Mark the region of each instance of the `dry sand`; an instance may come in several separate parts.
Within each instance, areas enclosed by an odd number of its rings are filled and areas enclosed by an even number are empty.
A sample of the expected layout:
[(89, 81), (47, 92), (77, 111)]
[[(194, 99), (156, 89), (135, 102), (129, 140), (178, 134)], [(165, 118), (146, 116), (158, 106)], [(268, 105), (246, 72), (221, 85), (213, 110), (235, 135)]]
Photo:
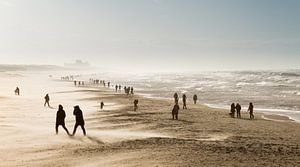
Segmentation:
[[(38, 124), (29, 126), (27, 121), (21, 126), (28, 126), (25, 130), (20, 130), (10, 121), (11, 125), (3, 124), (3, 113), (0, 117), (1, 135), (0, 166), (88, 166), (96, 166), (181, 166), (300, 166), (300, 124), (279, 116), (264, 116), (270, 120), (263, 119), (261, 114), (256, 113), (256, 119), (250, 122), (248, 113), (242, 113), (242, 119), (234, 119), (230, 118), (227, 111), (209, 108), (201, 105), (188, 104), (188, 110), (179, 110), (179, 120), (171, 120), (171, 111), (174, 101), (145, 98), (134, 95), (126, 96), (123, 92), (115, 93), (113, 89), (88, 87), (70, 88), (66, 91), (56, 92), (56, 96), (68, 97), (68, 106), (73, 103), (91, 105), (84, 112), (86, 123), (87, 136), (83, 137), (80, 127), (75, 137), (68, 137), (60, 127), (58, 136), (54, 134), (54, 120), (56, 109), (46, 114), (37, 115), (34, 119), (43, 118)], [(67, 125), (71, 132), (74, 123), (71, 108), (67, 108)], [(133, 102), (135, 98), (139, 98), (139, 107), (137, 112), (133, 112)], [(99, 101), (105, 101), (104, 111), (99, 109)]]

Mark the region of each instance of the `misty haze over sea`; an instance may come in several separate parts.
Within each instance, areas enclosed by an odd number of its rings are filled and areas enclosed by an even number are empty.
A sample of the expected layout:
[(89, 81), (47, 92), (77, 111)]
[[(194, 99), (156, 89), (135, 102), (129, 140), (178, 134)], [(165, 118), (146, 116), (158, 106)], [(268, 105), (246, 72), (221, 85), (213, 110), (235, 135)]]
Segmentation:
[(200, 102), (213, 107), (229, 109), (231, 103), (235, 103), (239, 102), (242, 105), (244, 112), (248, 107), (249, 102), (254, 102), (256, 111), (268, 112), (286, 115), (296, 120), (300, 121), (300, 70), (274, 70), (272, 71), (231, 71), (205, 72), (165, 73), (156, 73), (140, 74), (136, 75), (132, 74), (119, 74), (108, 72), (109, 73), (104, 72), (92, 77), (112, 81), (112, 83), (120, 83), (124, 86), (134, 86), (137, 92), (148, 97), (159, 98), (172, 98), (175, 92), (187, 94), (188, 100), (192, 100), (192, 95), (197, 94)]
[(90, 71), (82, 70), (76, 71), (57, 66), (35, 66), (27, 65), (25, 66), (1, 65), (0, 72), (2, 76), (12, 75), (21, 76), (27, 71), (49, 71), (48, 74), (54, 75), (54, 77), (59, 78), (61, 74), (61, 69), (66, 75), (77, 74), (84, 74), (80, 77), (74, 79), (83, 79), (87, 81), (90, 78), (96, 78), (101, 79), (126, 86), (134, 86), (137, 93), (152, 98), (164, 98), (171, 99), (174, 93), (178, 92), (181, 98), (182, 93), (186, 93), (190, 102), (194, 94), (198, 95), (199, 102), (212, 107), (229, 109), (231, 103), (240, 103), (246, 112), (249, 102), (253, 102), (255, 106), (255, 111), (267, 112), (286, 115), (300, 122), (300, 70), (286, 70), (252, 71), (205, 71), (201, 72), (167, 73), (146, 73), (142, 74), (124, 73), (118, 73), (109, 71), (97, 70)]

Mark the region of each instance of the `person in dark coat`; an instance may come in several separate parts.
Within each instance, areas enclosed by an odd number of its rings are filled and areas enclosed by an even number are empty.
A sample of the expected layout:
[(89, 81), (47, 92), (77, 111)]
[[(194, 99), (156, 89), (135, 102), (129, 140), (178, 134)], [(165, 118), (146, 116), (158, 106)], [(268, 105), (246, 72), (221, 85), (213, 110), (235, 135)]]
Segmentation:
[(134, 110), (135, 112), (138, 108), (138, 101), (139, 103), (138, 99), (135, 99), (134, 102)]
[(238, 102), (236, 105), (237, 118), (241, 118), (241, 112), (240, 114), (241, 110), (241, 106)]
[(231, 105), (231, 109), (230, 112), (231, 110), (230, 115), (233, 119), (235, 116), (235, 112), (236, 108), (234, 103), (232, 103)]
[(73, 115), (75, 115), (76, 119), (76, 121), (72, 135), (74, 136), (76, 132), (77, 127), (80, 126), (81, 126), (82, 130), (83, 130), (83, 134), (86, 135), (85, 127), (84, 126), (85, 124), (82, 111), (81, 110), (79, 107), (80, 106), (75, 106), (74, 108)]
[(16, 87), (15, 91), (15, 95), (19, 95), (18, 96), (20, 95), (20, 91), (19, 87)]
[(100, 104), (100, 106), (101, 110), (102, 110), (104, 106), (104, 102), (102, 101)]
[(178, 120), (178, 112), (180, 108), (178, 104), (175, 104), (172, 110), (172, 115), (173, 121), (174, 119)]
[(174, 100), (175, 104), (178, 104), (179, 97), (177, 93), (175, 93), (173, 97), (174, 97)]
[(68, 130), (65, 125), (65, 119), (66, 115), (64, 109), (63, 111), (63, 106), (61, 105), (59, 105), (59, 108), (56, 115), (56, 125), (55, 130), (56, 128), (56, 134), (58, 134), (58, 127), (61, 125), (65, 131), (66, 131), (68, 135), (70, 135)]
[(197, 95), (195, 94), (193, 97), (194, 104), (196, 104), (198, 99)]
[(249, 106), (248, 110), (250, 115), (250, 119), (253, 120), (254, 118), (254, 114), (253, 113), (254, 107), (251, 101), (249, 104)]
[(187, 98), (185, 94), (184, 93), (182, 97), (183, 103), (183, 109), (187, 109), (186, 104), (186, 100)]
[(134, 94), (134, 88), (133, 87), (129, 88), (131, 89), (131, 94)]
[(45, 98), (44, 96), (45, 101), (44, 106), (45, 107), (47, 103), (48, 107), (50, 107), (49, 100), (50, 102), (50, 98), (48, 94), (46, 94)]

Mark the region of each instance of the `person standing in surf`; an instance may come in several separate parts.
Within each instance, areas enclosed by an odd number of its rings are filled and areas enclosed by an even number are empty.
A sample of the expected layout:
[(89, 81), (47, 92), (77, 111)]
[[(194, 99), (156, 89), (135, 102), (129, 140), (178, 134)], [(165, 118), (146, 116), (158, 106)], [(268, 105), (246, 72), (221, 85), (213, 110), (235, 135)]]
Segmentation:
[(253, 113), (254, 107), (251, 101), (249, 104), (248, 112), (249, 111), (250, 116), (250, 120), (253, 120), (254, 118), (254, 114)]

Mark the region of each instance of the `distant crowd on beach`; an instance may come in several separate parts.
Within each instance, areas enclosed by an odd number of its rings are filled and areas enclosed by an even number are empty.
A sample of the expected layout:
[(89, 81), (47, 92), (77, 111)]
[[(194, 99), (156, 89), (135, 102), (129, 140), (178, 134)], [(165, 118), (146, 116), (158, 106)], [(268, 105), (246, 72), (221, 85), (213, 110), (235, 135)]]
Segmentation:
[[(71, 135), (65, 125), (65, 119), (66, 115), (62, 105), (58, 105), (58, 110), (56, 116), (56, 123), (55, 130), (57, 135), (58, 131), (58, 126), (62, 126), (66, 133), (71, 136), (75, 135), (76, 131), (79, 125), (82, 129), (84, 135), (86, 135), (86, 131), (84, 126), (85, 122), (83, 117), (83, 113), (78, 105), (74, 106), (73, 116), (74, 115), (75, 116), (75, 120), (76, 120), (72, 134)], [(121, 84), (118, 84), (112, 85), (110, 81), (106, 82), (105, 80), (94, 79), (90, 78), (89, 81), (90, 84), (110, 88), (114, 88), (116, 92), (120, 92), (123, 88), (124, 92), (127, 96), (135, 94), (134, 93), (134, 88), (131, 86), (123, 86), (122, 88)], [(171, 114), (172, 112), (172, 118), (174, 121), (174, 119), (178, 120), (179, 110), (180, 110), (179, 103), (179, 96), (177, 92), (173, 95), (174, 100), (174, 104)], [(230, 114), (229, 112), (230, 117), (235, 118), (235, 114), (237, 118), (241, 118), (241, 112), (242, 108), (240, 104), (238, 102), (235, 106), (235, 103), (231, 104)], [(75, 80), (75, 77), (77, 77), (80, 75), (73, 75), (69, 76), (61, 77), (61, 80), (73, 81), (74, 82), (74, 86), (84, 86), (86, 82), (82, 81)], [(182, 108), (183, 110), (187, 110), (187, 97), (185, 93), (183, 93), (182, 96)], [(249, 104), (248, 110), (250, 115), (250, 120), (254, 120), (254, 113), (253, 115), (254, 107), (251, 101)], [(50, 109), (51, 108), (50, 103), (50, 98), (49, 94), (46, 94), (44, 98), (45, 102), (44, 103), (45, 108), (47, 105)], [(137, 112), (139, 100), (138, 99), (134, 99), (133, 104), (133, 110)], [(198, 98), (198, 97), (195, 93), (192, 98), (193, 100), (193, 104), (197, 104)], [(20, 88), (16, 87), (15, 91), (15, 95), (20, 95)], [(101, 101), (100, 104), (100, 109), (102, 110), (103, 109), (105, 105), (103, 101)]]

